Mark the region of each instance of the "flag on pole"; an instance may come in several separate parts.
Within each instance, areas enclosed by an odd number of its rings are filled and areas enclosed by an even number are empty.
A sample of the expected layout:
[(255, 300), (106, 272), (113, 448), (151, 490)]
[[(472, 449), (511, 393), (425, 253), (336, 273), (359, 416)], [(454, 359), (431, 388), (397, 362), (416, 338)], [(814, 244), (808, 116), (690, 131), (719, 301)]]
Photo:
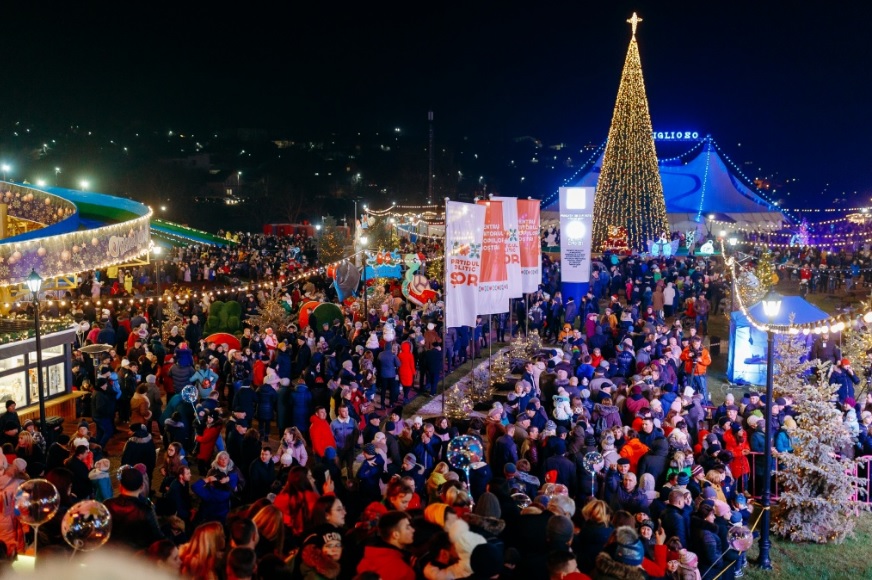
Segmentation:
[(502, 202), (502, 210), (503, 224), (505, 231), (505, 248), (510, 298), (522, 298), (522, 289), (519, 234), (518, 215), (518, 199), (513, 197), (504, 197), (492, 196), (490, 200)]
[(509, 301), (510, 297), (505, 247), (505, 231), (503, 221), (502, 203), (498, 201), (479, 200), (478, 204), (486, 209), (483, 237), (481, 271), (478, 290), (477, 313), (481, 315), (499, 314), (509, 311)]
[(541, 251), (540, 224), (540, 201), (533, 199), (517, 199), (517, 214), (519, 233), (520, 257), (520, 265), (523, 293), (531, 293), (537, 291), (542, 280), (541, 265), (542, 260)]
[(445, 252), (445, 327), (476, 326), (476, 305), (481, 267), (484, 225), (486, 208), (478, 205), (451, 201), (446, 201)]

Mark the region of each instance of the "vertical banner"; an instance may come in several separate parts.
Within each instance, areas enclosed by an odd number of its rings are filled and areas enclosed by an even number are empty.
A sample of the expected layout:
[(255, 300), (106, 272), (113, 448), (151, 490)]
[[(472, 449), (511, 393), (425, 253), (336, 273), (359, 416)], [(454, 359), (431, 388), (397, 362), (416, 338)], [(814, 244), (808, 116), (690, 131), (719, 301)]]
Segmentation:
[(474, 204), (446, 201), (445, 249), (445, 327), (475, 326), (476, 318), (476, 306), (482, 257), (483, 236), (485, 221), (485, 208)]
[(540, 201), (531, 199), (526, 200), (518, 199), (517, 204), (518, 231), (520, 256), (520, 266), (522, 285), (521, 289), (523, 293), (531, 293), (537, 291), (542, 279), (541, 265), (542, 261), (540, 231)]
[(485, 208), (485, 219), (482, 250), (482, 262), (477, 304), (476, 309), (478, 314), (485, 315), (508, 312), (510, 295), (509, 291), (508, 272), (506, 264), (505, 237), (503, 219), (502, 203), (498, 201), (490, 201), (482, 200), (477, 203)]
[(578, 300), (586, 293), (589, 285), (592, 247), (592, 227), (595, 187), (561, 187), (559, 191), (560, 223), (560, 265), (563, 295), (565, 300), (571, 296)]
[(505, 248), (510, 298), (522, 298), (522, 287), (518, 214), (518, 198), (492, 196), (491, 200), (500, 202), (502, 206), (503, 225), (505, 229)]

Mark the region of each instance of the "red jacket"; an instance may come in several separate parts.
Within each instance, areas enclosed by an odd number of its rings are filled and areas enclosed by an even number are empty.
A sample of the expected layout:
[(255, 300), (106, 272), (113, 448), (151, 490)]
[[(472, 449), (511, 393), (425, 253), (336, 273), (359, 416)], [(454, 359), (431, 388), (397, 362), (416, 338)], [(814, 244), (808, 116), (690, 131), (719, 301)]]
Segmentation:
[(398, 373), (400, 384), (404, 387), (409, 387), (414, 383), (415, 369), (415, 360), (411, 350), (411, 344), (408, 342), (402, 342), (401, 349), (398, 358), (400, 361), (400, 367)]
[(196, 441), (200, 443), (197, 455), (197, 459), (203, 461), (211, 461), (217, 440), (221, 433), (221, 429), (220, 425), (212, 425), (214, 426), (207, 427), (202, 435), (196, 435)]
[(310, 419), (310, 428), (309, 432), (311, 439), (313, 450), (318, 457), (323, 457), (327, 447), (331, 447), (336, 448), (336, 443), (328, 421), (320, 418), (316, 415), (312, 415)]
[(414, 569), (407, 562), (404, 552), (399, 549), (380, 541), (376, 544), (365, 546), (363, 559), (359, 564), (357, 570), (358, 575), (364, 572), (376, 572), (382, 580), (415, 580), (416, 576)]
[(624, 458), (628, 459), (630, 462), (630, 470), (634, 473), (636, 473), (638, 463), (642, 456), (649, 451), (648, 447), (638, 439), (634, 438), (626, 442), (626, 443), (621, 449), (619, 455)]

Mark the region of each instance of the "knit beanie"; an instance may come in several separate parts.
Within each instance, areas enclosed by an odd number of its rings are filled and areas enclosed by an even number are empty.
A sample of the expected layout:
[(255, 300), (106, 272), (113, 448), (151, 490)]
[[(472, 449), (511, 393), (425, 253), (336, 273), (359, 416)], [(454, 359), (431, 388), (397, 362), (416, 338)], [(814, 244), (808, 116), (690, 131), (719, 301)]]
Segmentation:
[(644, 558), (644, 548), (642, 542), (639, 540), (637, 532), (632, 528), (628, 526), (620, 526), (615, 533), (616, 541), (615, 560), (623, 564), (630, 566), (640, 566)]
[(449, 506), (443, 503), (432, 503), (425, 508), (424, 515), (425, 520), (444, 528), (446, 510)]
[(493, 494), (489, 492), (484, 492), (479, 498), (474, 509), (474, 514), (485, 517), (501, 518), (501, 507), (498, 498)]
[(574, 526), (572, 522), (568, 517), (560, 515), (555, 515), (548, 519), (546, 527), (546, 539), (549, 543), (560, 546), (568, 545), (571, 542), (574, 535)]

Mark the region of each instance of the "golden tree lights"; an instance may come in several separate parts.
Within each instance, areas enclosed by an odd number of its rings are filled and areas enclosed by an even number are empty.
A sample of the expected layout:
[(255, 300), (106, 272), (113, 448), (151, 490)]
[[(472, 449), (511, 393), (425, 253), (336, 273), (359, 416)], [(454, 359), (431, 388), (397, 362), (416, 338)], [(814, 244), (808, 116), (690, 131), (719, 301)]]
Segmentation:
[(663, 233), (669, 231), (663, 189), (656, 154), (635, 29), (640, 19), (632, 17), (633, 34), (624, 66), (595, 196), (593, 226), (593, 247), (599, 250), (607, 240), (609, 226), (626, 226), (629, 245), (637, 250), (646, 247), (646, 240), (656, 239)]

